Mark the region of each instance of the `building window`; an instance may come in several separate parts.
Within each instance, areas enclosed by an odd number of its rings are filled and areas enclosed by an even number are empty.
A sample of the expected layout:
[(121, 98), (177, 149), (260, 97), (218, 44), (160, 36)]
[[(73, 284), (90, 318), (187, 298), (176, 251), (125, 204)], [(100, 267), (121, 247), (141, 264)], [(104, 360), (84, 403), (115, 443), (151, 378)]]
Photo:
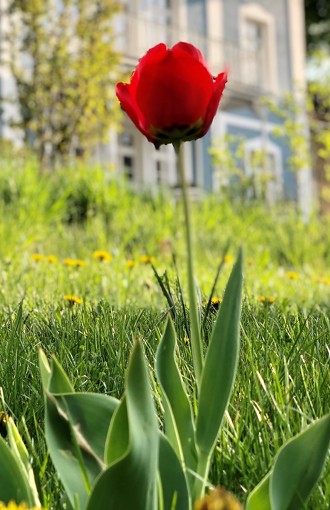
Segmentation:
[(128, 180), (133, 180), (134, 176), (134, 172), (133, 169), (134, 165), (134, 161), (132, 156), (123, 156), (122, 159), (122, 164), (124, 173)]
[(244, 26), (244, 39), (243, 44), (245, 49), (254, 52), (258, 51), (264, 42), (264, 36), (265, 26), (261, 23), (252, 19), (246, 19)]
[(242, 77), (245, 84), (256, 86), (264, 85), (265, 69), (264, 54), (267, 38), (267, 26), (264, 24), (254, 20), (247, 18), (244, 23), (242, 45), (243, 53), (241, 56), (243, 65), (242, 69), (243, 75)]
[(156, 177), (157, 185), (166, 184), (167, 184), (168, 178), (167, 180), (166, 169), (166, 164), (165, 162), (160, 160), (156, 160)]
[(132, 134), (125, 132), (124, 132), (119, 135), (119, 145), (122, 147), (133, 147), (134, 143), (134, 138)]
[(243, 83), (249, 85), (276, 92), (278, 86), (277, 63), (277, 46), (275, 28), (275, 21), (273, 15), (260, 5), (255, 3), (240, 6), (239, 28), (240, 34), (240, 77)]
[(169, 147), (162, 145), (158, 151), (154, 151), (154, 158), (156, 181), (157, 185), (169, 185), (169, 180), (170, 182), (169, 175)]
[(135, 138), (133, 133), (129, 129), (122, 132), (118, 135), (118, 154), (120, 165), (120, 172), (124, 175), (130, 180), (135, 180), (135, 160), (136, 162), (135, 153)]
[(140, 11), (142, 14), (144, 22), (143, 33), (144, 31), (145, 44), (147, 47), (151, 47), (162, 41), (170, 45), (172, 44), (171, 23), (172, 25), (172, 8), (170, 0), (140, 0)]

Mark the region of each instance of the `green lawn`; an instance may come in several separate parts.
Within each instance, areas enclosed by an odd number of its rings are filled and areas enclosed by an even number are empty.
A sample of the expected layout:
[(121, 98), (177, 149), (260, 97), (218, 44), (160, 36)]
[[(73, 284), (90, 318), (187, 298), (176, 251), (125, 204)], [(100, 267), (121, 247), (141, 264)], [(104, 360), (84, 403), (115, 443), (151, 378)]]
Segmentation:
[[(141, 255), (152, 257), (157, 273), (168, 283), (176, 308), (176, 322), (181, 348), (180, 363), (189, 387), (193, 386), (190, 352), (180, 287), (185, 297), (186, 279), (181, 207), (169, 192), (136, 194), (114, 179), (111, 169), (105, 174), (96, 169), (68, 168), (51, 175), (39, 175), (33, 161), (18, 157), (1, 163), (0, 182), (0, 379), (6, 403), (29, 446), (46, 505), (56, 510), (66, 508), (59, 482), (54, 474), (43, 437), (43, 400), (37, 360), (38, 348), (56, 354), (78, 391), (99, 391), (118, 397), (122, 394), (125, 368), (130, 350), (136, 337), (141, 337), (151, 364), (165, 323), (168, 306), (150, 264), (142, 262)], [(230, 245), (214, 294), (221, 297), (239, 246), (243, 246), (245, 262), (245, 277), (241, 329), (242, 342), (237, 380), (211, 471), (212, 482), (226, 487), (244, 501), (246, 495), (266, 473), (278, 448), (312, 420), (325, 414), (329, 410), (330, 225), (328, 220), (313, 218), (305, 225), (292, 205), (283, 204), (275, 210), (259, 204), (231, 204), (217, 196), (211, 196), (193, 206), (196, 258), (196, 270), (204, 314), (216, 272), (229, 241)], [(308, 509), (326, 509), (330, 498), (329, 467), (310, 501)], [(212, 308), (204, 323), (204, 342), (208, 339), (215, 315)], [(110, 261), (101, 261), (92, 256), (96, 250), (105, 250), (112, 256)], [(260, 303), (261, 296), (276, 298), (273, 303)], [(76, 296), (81, 302), (70, 304), (65, 295)]]

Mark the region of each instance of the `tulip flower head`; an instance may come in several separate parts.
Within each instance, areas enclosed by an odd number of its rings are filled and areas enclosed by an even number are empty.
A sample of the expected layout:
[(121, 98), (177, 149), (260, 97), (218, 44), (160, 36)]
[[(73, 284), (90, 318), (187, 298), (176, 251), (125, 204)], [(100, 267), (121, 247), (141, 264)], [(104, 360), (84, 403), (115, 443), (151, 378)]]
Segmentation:
[(158, 148), (163, 144), (170, 144), (177, 145), (182, 142), (193, 140), (203, 137), (208, 131), (215, 115), (227, 80), (226, 71), (214, 78), (208, 69), (207, 64), (201, 52), (190, 43), (180, 42), (170, 49), (162, 42), (149, 50), (140, 60), (132, 76), (129, 84), (118, 83), (116, 87), (116, 93), (123, 109), (143, 135)]

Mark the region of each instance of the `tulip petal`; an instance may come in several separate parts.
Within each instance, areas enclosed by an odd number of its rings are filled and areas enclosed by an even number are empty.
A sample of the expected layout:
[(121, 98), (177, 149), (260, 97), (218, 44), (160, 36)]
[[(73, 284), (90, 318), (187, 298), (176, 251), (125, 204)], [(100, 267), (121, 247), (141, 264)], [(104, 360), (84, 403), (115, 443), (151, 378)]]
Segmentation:
[(203, 127), (200, 134), (200, 138), (206, 134), (210, 127), (215, 115), (216, 115), (220, 100), (225, 86), (227, 81), (227, 73), (223, 72), (217, 76), (214, 82), (214, 92), (207, 109), (207, 113), (205, 117)]
[(160, 43), (148, 50), (144, 56), (140, 58), (138, 66), (138, 69), (141, 69), (145, 64), (146, 63), (151, 63), (151, 62), (155, 63), (164, 58), (169, 50), (168, 49), (165, 43)]
[(136, 88), (142, 72), (144, 72), (145, 66), (150, 64), (159, 65), (160, 62), (166, 58), (168, 51), (169, 51), (164, 43), (160, 43), (155, 46), (147, 51), (145, 55), (140, 59), (138, 64), (133, 74), (131, 79), (132, 95), (134, 97), (136, 92)]
[(149, 50), (140, 60), (132, 76), (129, 84), (119, 83), (116, 88), (117, 96), (123, 108), (136, 126), (145, 137), (157, 147), (164, 144), (179, 140), (183, 141), (194, 140), (203, 136), (209, 129), (218, 107), (227, 78), (226, 73), (219, 74), (217, 78), (213, 78), (202, 53), (194, 46), (185, 42), (179, 42), (170, 49), (162, 42)]
[(123, 109), (130, 118), (137, 128), (151, 141), (150, 135), (144, 127), (143, 123), (142, 114), (138, 110), (132, 99), (130, 91), (131, 85), (122, 83), (118, 83), (116, 86), (116, 94), (118, 98)]
[(191, 44), (189, 43), (183, 42), (179, 42), (173, 46), (171, 51), (174, 55), (183, 52), (187, 53), (207, 68), (208, 68), (206, 61), (203, 55), (200, 50)]
[(204, 119), (213, 93), (213, 80), (211, 75), (205, 67), (197, 60), (185, 52), (177, 55), (168, 52), (166, 58), (156, 64), (146, 64), (137, 83), (135, 99), (140, 111), (143, 112), (148, 130), (150, 125), (167, 130), (175, 128), (186, 127), (194, 123), (200, 118)]

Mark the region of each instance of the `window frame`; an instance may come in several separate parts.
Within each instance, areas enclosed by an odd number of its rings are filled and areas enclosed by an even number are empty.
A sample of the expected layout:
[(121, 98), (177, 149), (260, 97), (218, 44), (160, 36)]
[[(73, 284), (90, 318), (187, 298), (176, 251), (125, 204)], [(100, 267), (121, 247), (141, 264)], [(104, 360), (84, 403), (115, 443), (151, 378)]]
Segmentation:
[(278, 91), (278, 66), (277, 51), (276, 28), (276, 24), (274, 16), (260, 5), (256, 3), (249, 3), (239, 7), (239, 36), (240, 46), (244, 51), (244, 41), (247, 22), (254, 22), (262, 27), (263, 32), (263, 36), (265, 40), (265, 46), (262, 50), (262, 64), (263, 68), (262, 73), (262, 86), (276, 94)]

